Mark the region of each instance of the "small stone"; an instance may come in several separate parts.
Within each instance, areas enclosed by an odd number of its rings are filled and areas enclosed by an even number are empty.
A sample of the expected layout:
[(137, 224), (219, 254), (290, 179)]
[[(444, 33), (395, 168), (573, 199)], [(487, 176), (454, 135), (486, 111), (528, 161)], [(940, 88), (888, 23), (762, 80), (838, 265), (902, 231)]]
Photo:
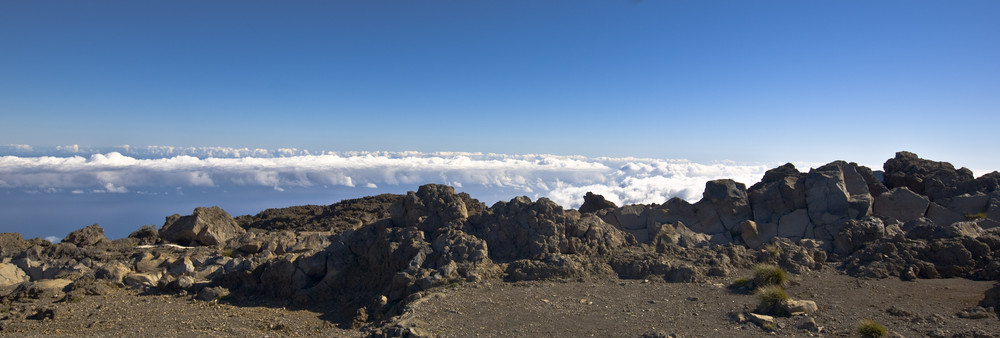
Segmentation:
[(787, 312), (791, 314), (802, 313), (810, 313), (814, 312), (818, 310), (818, 306), (814, 301), (806, 300), (798, 300), (790, 299), (785, 302), (787, 308)]
[(221, 299), (229, 295), (230, 294), (229, 290), (220, 286), (215, 287), (207, 287), (202, 289), (198, 294), (196, 298), (203, 301), (209, 301)]
[(814, 318), (808, 318), (796, 327), (801, 330), (804, 330), (816, 333), (819, 333), (823, 331), (823, 328), (817, 325)]

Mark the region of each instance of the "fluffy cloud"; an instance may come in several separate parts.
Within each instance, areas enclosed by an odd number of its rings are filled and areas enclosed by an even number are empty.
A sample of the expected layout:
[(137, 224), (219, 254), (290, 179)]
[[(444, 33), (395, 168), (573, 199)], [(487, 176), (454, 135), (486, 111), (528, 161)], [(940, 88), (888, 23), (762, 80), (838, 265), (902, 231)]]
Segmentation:
[[(589, 190), (619, 204), (642, 203), (660, 203), (675, 196), (694, 201), (700, 198), (706, 181), (721, 178), (731, 178), (749, 185), (759, 180), (767, 169), (777, 165), (729, 163), (700, 164), (687, 161), (633, 158), (590, 158), (578, 156), (534, 155), (514, 155), (471, 153), (365, 152), (308, 154), (305, 150), (281, 149), (277, 151), (219, 148), (198, 148), (226, 155), (222, 157), (205, 156), (205, 151), (194, 156), (187, 154), (156, 158), (126, 155), (119, 152), (96, 153), (88, 156), (0, 156), (0, 188), (41, 191), (102, 192), (122, 193), (157, 189), (170, 190), (186, 187), (211, 187), (223, 189), (229, 186), (254, 186), (271, 187), (278, 191), (296, 187), (356, 187), (363, 196), (365, 189), (390, 186), (438, 183), (453, 185), (476, 196), (475, 190), (497, 189), (534, 197), (547, 197), (566, 207), (578, 207), (582, 196)], [(146, 148), (150, 152), (177, 153), (176, 148)]]

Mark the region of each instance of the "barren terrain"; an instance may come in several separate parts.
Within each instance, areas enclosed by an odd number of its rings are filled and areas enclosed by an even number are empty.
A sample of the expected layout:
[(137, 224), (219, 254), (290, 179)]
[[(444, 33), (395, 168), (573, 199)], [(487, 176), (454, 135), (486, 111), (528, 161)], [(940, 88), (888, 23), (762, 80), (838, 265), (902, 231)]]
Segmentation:
[[(792, 283), (787, 289), (792, 298), (816, 301), (820, 309), (812, 314), (776, 319), (780, 326), (774, 333), (750, 322), (738, 322), (736, 314), (754, 309), (758, 301), (753, 295), (735, 292), (727, 287), (731, 280), (714, 278), (698, 283), (669, 283), (655, 279), (642, 280), (609, 278), (578, 280), (507, 282), (498, 280), (457, 284), (437, 289), (413, 304), (403, 314), (385, 325), (413, 326), (415, 332), (444, 337), (576, 336), (631, 337), (657, 333), (682, 337), (724, 335), (731, 336), (854, 336), (857, 323), (863, 319), (875, 320), (900, 336), (977, 337), (1000, 336), (1000, 323), (995, 316), (980, 319), (960, 318), (958, 313), (976, 306), (993, 282), (958, 279), (922, 279), (908, 282), (895, 279), (869, 279), (846, 276), (830, 266), (822, 270), (792, 276)], [(85, 296), (81, 300), (55, 304), (60, 298), (52, 297), (24, 303), (14, 303), (3, 313), (1, 336), (317, 336), (364, 337), (369, 328), (345, 329), (338, 327), (335, 318), (319, 307), (308, 309), (283, 306), (277, 302), (198, 301), (189, 296), (144, 294), (124, 288), (107, 288), (107, 294)], [(54, 317), (38, 320), (25, 318), (44, 308), (57, 308)]]

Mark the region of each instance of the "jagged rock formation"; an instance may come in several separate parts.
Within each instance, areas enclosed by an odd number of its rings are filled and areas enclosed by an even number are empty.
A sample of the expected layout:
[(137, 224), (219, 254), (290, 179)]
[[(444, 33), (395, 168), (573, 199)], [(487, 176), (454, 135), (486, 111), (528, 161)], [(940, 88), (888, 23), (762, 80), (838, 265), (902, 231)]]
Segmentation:
[(593, 213), (600, 210), (608, 208), (617, 208), (617, 206), (612, 202), (606, 200), (603, 196), (594, 194), (588, 191), (584, 196), (584, 201), (578, 211), (582, 213)]
[(96, 224), (74, 231), (67, 235), (61, 242), (74, 244), (78, 246), (93, 246), (109, 242), (102, 228)]
[(829, 261), (839, 262), (841, 268), (855, 276), (914, 278), (958, 277), (999, 280), (1000, 272), (1000, 173), (995, 172), (976, 179), (965, 169), (956, 170), (950, 164), (920, 159), (903, 151), (885, 163), (885, 184), (871, 169), (839, 160), (803, 173), (789, 163), (766, 172), (762, 181), (749, 187), (732, 180), (708, 181), (701, 200), (693, 204), (675, 197), (662, 204), (617, 206), (589, 192), (580, 211), (564, 209), (550, 200), (520, 197), (488, 206), (445, 185), (425, 185), (405, 195), (385, 195), (349, 200), (329, 206), (308, 206), (266, 210), (254, 216), (232, 217), (219, 207), (197, 208), (190, 216), (171, 215), (160, 229), (145, 225), (124, 239), (108, 240), (97, 224), (73, 232), (57, 245), (40, 239), (24, 240), (19, 234), (0, 234), (0, 285), (18, 285), (19, 291), (3, 297), (7, 300), (59, 291), (73, 298), (111, 284), (194, 295), (201, 298), (270, 296), (303, 305), (325, 302), (341, 305), (348, 326), (392, 317), (428, 290), (447, 284), (502, 278), (510, 281), (614, 275), (624, 278), (659, 278), (671, 282), (693, 282), (709, 276), (728, 276), (731, 270), (759, 263), (776, 264), (795, 274), (822, 268)]

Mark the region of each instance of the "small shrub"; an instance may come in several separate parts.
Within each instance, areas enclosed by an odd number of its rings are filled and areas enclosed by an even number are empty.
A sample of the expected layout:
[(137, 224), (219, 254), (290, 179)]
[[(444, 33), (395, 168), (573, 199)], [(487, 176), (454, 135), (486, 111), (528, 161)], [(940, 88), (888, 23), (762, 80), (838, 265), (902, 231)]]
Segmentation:
[(988, 217), (986, 213), (981, 212), (979, 213), (966, 214), (965, 216), (968, 221), (973, 221), (985, 219)]
[(231, 249), (226, 249), (222, 251), (221, 255), (225, 257), (233, 257), (234, 251)]
[(730, 287), (737, 288), (746, 288), (751, 286), (751, 280), (747, 278), (739, 278), (735, 280), (734, 280)]
[(857, 328), (857, 333), (864, 337), (884, 337), (887, 333), (887, 329), (883, 326), (873, 320), (862, 320), (859, 324)]
[(753, 267), (753, 272), (754, 276), (753, 278), (754, 286), (757, 288), (770, 285), (784, 286), (788, 281), (788, 277), (786, 272), (778, 266), (767, 264), (759, 264)]
[(769, 244), (764, 247), (764, 250), (772, 257), (776, 258), (780, 255), (780, 250), (776, 245), (772, 244)]
[(786, 292), (779, 285), (769, 285), (757, 289), (756, 295), (760, 302), (758, 309), (767, 312), (772, 313), (779, 308), (781, 304), (789, 298)]

